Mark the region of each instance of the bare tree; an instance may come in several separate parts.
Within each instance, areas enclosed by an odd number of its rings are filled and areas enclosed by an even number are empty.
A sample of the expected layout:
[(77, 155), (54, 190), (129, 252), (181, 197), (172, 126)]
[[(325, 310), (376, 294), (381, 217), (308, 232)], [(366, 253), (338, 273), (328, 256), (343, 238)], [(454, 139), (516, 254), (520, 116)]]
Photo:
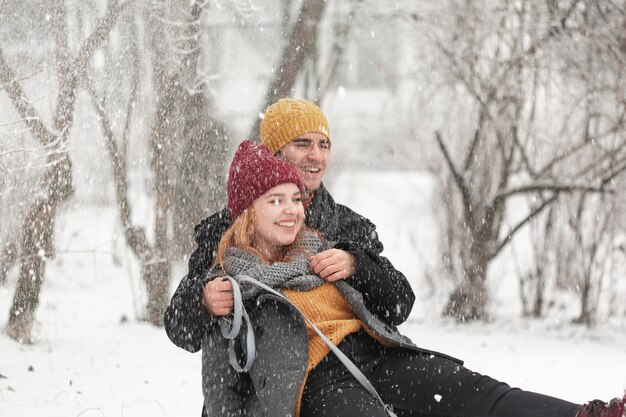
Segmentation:
[[(114, 109), (107, 109), (103, 94), (99, 94), (93, 85), (88, 88), (99, 118), (112, 164), (119, 212), (127, 244), (140, 262), (142, 279), (147, 289), (147, 301), (146, 320), (160, 326), (168, 297), (172, 259), (191, 250), (193, 244), (190, 226), (222, 206), (225, 201), (224, 186), (228, 147), (230, 143), (230, 129), (217, 115), (217, 111), (202, 74), (202, 55), (207, 45), (200, 42), (203, 24), (202, 14), (208, 12), (211, 3), (195, 2), (191, 4), (183, 1), (173, 0), (144, 8), (144, 18), (147, 44), (146, 50), (152, 75), (152, 91), (156, 92), (154, 115), (148, 136), (154, 192), (154, 241), (150, 242), (144, 229), (131, 223), (131, 203), (128, 197), (128, 174), (126, 149), (119, 144), (128, 143), (128, 133), (115, 133), (111, 119)], [(302, 5), (307, 12), (298, 24), (301, 28), (293, 31), (297, 34), (310, 33), (311, 17), (319, 21), (324, 4), (318, 2), (321, 9), (314, 9), (308, 2)], [(128, 126), (133, 106), (129, 102), (124, 125)], [(241, 12), (238, 6), (233, 8), (236, 13)], [(134, 67), (132, 74), (138, 73), (138, 68)], [(313, 34), (310, 42), (317, 42)]]
[[(189, 253), (194, 244), (190, 227), (225, 204), (225, 184), (227, 157), (231, 135), (229, 127), (219, 117), (205, 80), (201, 74), (200, 60), (204, 45), (200, 44), (201, 17), (208, 4), (200, 2), (171, 1), (164, 15), (153, 15), (148, 21), (152, 68), (155, 75), (154, 87), (158, 94), (154, 119), (150, 134), (150, 141), (156, 194), (155, 259), (160, 259), (159, 263), (151, 263), (143, 278), (149, 285), (148, 318), (150, 322), (160, 323), (169, 295), (169, 259), (174, 255)], [(166, 52), (155, 45), (162, 40), (161, 34), (171, 41), (165, 44)], [(174, 240), (168, 238), (168, 223), (173, 230)], [(168, 22), (165, 27), (156, 26), (159, 20)], [(169, 61), (162, 62), (164, 57), (172, 57)]]
[(72, 126), (78, 84), (93, 53), (106, 37), (113, 26), (119, 14), (130, 2), (119, 3), (112, 0), (105, 16), (97, 27), (80, 48), (76, 56), (72, 58), (68, 42), (65, 1), (55, 1), (50, 3), (57, 67), (58, 95), (51, 128), (47, 127), (27, 97), (4, 57), (4, 53), (0, 49), (0, 80), (3, 84), (12, 103), (27, 125), (38, 142), (50, 149), (47, 159), (49, 164), (43, 179), (44, 195), (36, 200), (27, 213), (23, 221), (19, 277), (6, 331), (9, 336), (21, 342), (30, 342), (32, 325), (39, 300), (39, 295), (44, 276), (46, 258), (54, 255), (53, 235), (56, 215), (59, 206), (72, 195), (71, 161), (67, 149), (68, 134)]
[[(614, 216), (611, 204), (607, 204), (607, 198), (596, 198), (594, 202), (587, 193), (583, 193), (578, 199), (574, 216), (569, 220), (575, 236), (575, 246), (577, 250), (579, 261), (575, 263), (577, 285), (580, 290), (581, 310), (576, 322), (592, 325), (597, 314), (599, 291), (603, 283), (606, 262), (604, 260), (610, 253), (607, 249), (611, 247), (612, 237), (609, 231), (614, 230), (611, 226)], [(597, 208), (604, 208), (608, 211), (599, 216)], [(589, 210), (588, 205), (595, 205), (597, 210)]]
[(534, 261), (530, 267), (523, 271), (519, 271), (520, 293), (520, 297), (522, 305), (522, 315), (526, 317), (531, 317), (538, 318), (543, 316), (546, 306), (547, 288), (552, 279), (553, 275), (550, 270), (554, 264), (552, 247), (554, 248), (557, 236), (556, 232), (557, 212), (556, 208), (559, 202), (557, 202), (549, 207), (543, 215), (537, 216), (536, 221), (531, 224), (531, 239), (532, 253)]
[[(488, 299), (486, 281), (488, 268), (491, 262), (508, 244), (516, 233), (554, 203), (560, 194), (577, 192), (602, 193), (610, 190), (611, 180), (624, 172), (623, 159), (623, 137), (619, 145), (600, 149), (580, 134), (571, 137), (571, 118), (580, 114), (574, 106), (569, 113), (562, 114), (564, 130), (547, 144), (542, 135), (552, 134), (548, 129), (540, 130), (539, 110), (545, 106), (541, 101), (546, 88), (555, 81), (547, 77), (551, 62), (543, 58), (564, 43), (573, 30), (578, 37), (585, 22), (579, 2), (574, 2), (564, 9), (557, 9), (558, 19), (527, 2), (509, 2), (493, 7), (486, 3), (453, 2), (449, 4), (452, 18), (446, 35), (436, 38), (434, 42), (454, 82), (456, 92), (461, 91), (461, 100), (466, 106), (463, 110), (475, 128), (471, 136), (458, 140), (452, 149), (439, 132), (435, 138), (454, 184), (456, 197), (448, 202), (455, 215), (449, 219), (453, 224), (454, 235), (449, 241), (452, 246), (450, 252), (459, 259), (461, 275), (458, 286), (450, 297), (445, 313), (462, 320), (485, 318)], [(504, 225), (508, 207), (516, 196), (533, 195), (535, 202), (523, 217), (507, 230)], [(537, 23), (547, 19), (556, 23), (547, 30)], [(615, 135), (603, 136), (603, 144), (613, 142)], [(621, 129), (621, 123), (612, 122), (611, 130)]]
[(47, 128), (17, 81), (3, 54), (0, 49), (0, 78), (15, 108), (31, 129), (33, 135), (42, 145), (51, 148), (47, 159), (49, 164), (43, 179), (45, 192), (29, 209), (24, 219), (20, 252), (20, 272), (6, 330), (9, 336), (21, 342), (29, 342), (36, 309), (39, 303), (39, 294), (44, 276), (46, 258), (54, 256), (54, 245), (53, 241), (56, 212), (60, 205), (72, 195), (72, 186), (71, 163), (67, 149), (67, 140), (72, 124), (76, 101), (76, 90), (89, 60), (95, 50), (112, 28), (118, 15), (128, 3), (111, 2), (105, 16), (91, 35), (85, 41), (75, 58), (71, 56), (68, 44), (68, 34), (66, 26), (65, 3), (61, 1), (55, 1), (50, 4), (55, 41), (58, 85), (59, 92), (51, 128)]
[[(573, 157), (573, 167), (585, 166), (588, 160), (595, 160), (599, 164), (589, 167), (589, 173), (592, 177), (601, 178), (615, 190), (624, 189), (619, 185), (624, 179), (624, 157), (626, 151), (624, 137), (626, 110), (624, 106), (624, 52), (620, 46), (624, 43), (621, 37), (623, 22), (610, 16), (615, 10), (603, 10), (601, 3), (589, 3), (580, 17), (586, 29), (586, 36), (577, 54), (568, 59), (570, 78), (579, 80), (577, 92), (578, 114), (570, 117), (567, 123), (575, 128), (569, 130), (581, 138), (580, 142), (585, 143), (585, 154)], [(595, 195), (584, 192), (558, 199), (559, 220), (549, 215), (544, 234), (540, 233), (533, 243), (537, 247), (533, 277), (539, 286), (544, 281), (554, 282), (553, 289), (579, 292), (580, 312), (575, 321), (589, 325), (595, 324), (601, 309), (607, 298), (602, 293), (614, 293), (616, 288), (608, 277), (608, 271), (612, 265), (620, 262), (619, 253), (615, 246), (620, 234), (620, 219), (616, 214), (622, 197), (619, 192)], [(536, 293), (534, 315), (539, 316), (542, 312), (540, 303), (544, 300), (538, 286)]]
[[(230, 138), (229, 128), (216, 117), (211, 98), (200, 73), (199, 58), (203, 47), (200, 41), (201, 17), (205, 4), (172, 1), (144, 9), (148, 55), (142, 55), (138, 45), (135, 22), (131, 21), (131, 81), (123, 132), (116, 134), (110, 117), (116, 109), (107, 109), (104, 98), (91, 83), (87, 86), (100, 122), (112, 168), (120, 219), (127, 245), (141, 264), (141, 276), (147, 292), (146, 321), (161, 326), (165, 307), (168, 301), (172, 259), (188, 252), (193, 242), (190, 227), (200, 219), (223, 205), (226, 156)], [(153, 74), (151, 91), (157, 92), (152, 125), (148, 133), (148, 147), (151, 157), (151, 171), (154, 188), (154, 241), (149, 241), (145, 229), (134, 224), (131, 219), (132, 208), (128, 193), (128, 144), (130, 140), (130, 126), (139, 89), (142, 56), (146, 58)]]

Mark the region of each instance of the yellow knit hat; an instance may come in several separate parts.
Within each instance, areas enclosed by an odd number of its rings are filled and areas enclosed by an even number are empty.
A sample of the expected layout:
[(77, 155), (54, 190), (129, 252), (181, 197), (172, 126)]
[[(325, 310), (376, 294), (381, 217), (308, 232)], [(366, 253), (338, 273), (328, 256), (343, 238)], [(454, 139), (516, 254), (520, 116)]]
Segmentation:
[(330, 129), (327, 121), (323, 113), (316, 105), (309, 101), (302, 99), (298, 99), (284, 98), (269, 106), (266, 110), (260, 126), (261, 142), (269, 148), (274, 154), (292, 140), (305, 133), (318, 132), (323, 134), (330, 140)]

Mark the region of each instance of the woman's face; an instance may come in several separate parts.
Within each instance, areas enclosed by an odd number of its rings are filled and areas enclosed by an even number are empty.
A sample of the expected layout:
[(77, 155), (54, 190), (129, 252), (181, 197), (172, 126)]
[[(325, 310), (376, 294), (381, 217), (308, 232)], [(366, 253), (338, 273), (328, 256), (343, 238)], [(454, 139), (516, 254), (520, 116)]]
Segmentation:
[(255, 228), (252, 245), (269, 259), (276, 259), (283, 254), (284, 247), (293, 243), (302, 226), (304, 217), (304, 211), (300, 189), (294, 183), (285, 183), (272, 188), (253, 202)]

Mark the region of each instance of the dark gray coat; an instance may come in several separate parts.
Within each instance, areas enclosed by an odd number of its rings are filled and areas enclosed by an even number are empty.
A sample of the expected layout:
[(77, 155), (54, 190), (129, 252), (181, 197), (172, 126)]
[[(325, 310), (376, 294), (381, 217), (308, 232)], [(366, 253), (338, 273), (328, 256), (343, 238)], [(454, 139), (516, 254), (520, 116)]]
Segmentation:
[[(215, 330), (206, 335), (202, 343), (203, 390), (207, 415), (212, 416), (244, 416), (251, 416), (282, 417), (294, 415), (296, 401), (306, 368), (308, 336), (305, 322), (300, 313), (275, 295), (266, 293), (259, 296), (249, 311), (255, 334), (257, 354), (255, 363), (248, 374), (239, 374), (231, 368), (228, 358), (228, 344), (219, 331)], [(441, 354), (417, 348), (409, 338), (400, 334), (396, 327), (383, 322), (366, 308), (362, 295), (345, 281), (339, 281), (335, 284), (354, 312), (376, 335), (398, 347), (445, 356)]]

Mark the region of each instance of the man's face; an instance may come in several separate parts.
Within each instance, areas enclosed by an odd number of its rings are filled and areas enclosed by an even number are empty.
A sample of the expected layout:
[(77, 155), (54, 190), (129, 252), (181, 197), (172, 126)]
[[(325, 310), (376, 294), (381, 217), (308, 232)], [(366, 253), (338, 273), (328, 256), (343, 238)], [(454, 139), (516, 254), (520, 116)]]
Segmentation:
[(311, 193), (319, 188), (329, 162), (331, 144), (328, 138), (324, 135), (315, 131), (314, 133), (307, 133), (299, 136), (280, 149), (277, 156), (294, 166), (297, 169), (304, 184), (307, 194)]

